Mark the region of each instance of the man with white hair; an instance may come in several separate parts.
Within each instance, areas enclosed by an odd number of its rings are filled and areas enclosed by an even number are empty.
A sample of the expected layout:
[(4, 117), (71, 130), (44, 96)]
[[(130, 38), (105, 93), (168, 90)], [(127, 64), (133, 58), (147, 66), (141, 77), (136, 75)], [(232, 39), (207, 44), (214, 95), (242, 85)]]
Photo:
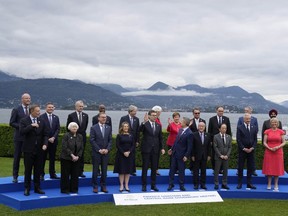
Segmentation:
[(70, 122), (75, 122), (78, 124), (79, 128), (77, 131), (77, 133), (81, 134), (83, 138), (83, 144), (84, 146), (82, 155), (80, 157), (80, 170), (79, 177), (85, 178), (86, 177), (84, 174), (84, 155), (86, 143), (86, 131), (88, 124), (88, 114), (87, 114), (83, 112), (84, 104), (82, 100), (79, 100), (75, 102), (75, 112), (72, 113), (68, 115), (68, 116), (66, 127), (68, 132), (68, 126)]

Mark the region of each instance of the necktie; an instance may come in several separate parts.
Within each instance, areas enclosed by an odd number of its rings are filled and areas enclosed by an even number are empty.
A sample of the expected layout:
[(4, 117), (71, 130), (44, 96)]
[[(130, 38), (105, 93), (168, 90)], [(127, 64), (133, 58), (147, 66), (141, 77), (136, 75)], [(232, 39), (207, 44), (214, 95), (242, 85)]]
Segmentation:
[(246, 129), (249, 133), (250, 132), (249, 128), (249, 124), (246, 124)]
[(152, 122), (152, 129), (154, 135), (155, 133), (155, 124), (156, 123)]
[(28, 108), (29, 107), (25, 106), (25, 115), (28, 116), (29, 115)]
[(33, 118), (33, 123), (36, 123), (36, 118)]
[(200, 133), (202, 145), (204, 144), (204, 135), (201, 131)]
[(52, 114), (49, 114), (49, 120), (50, 128), (52, 128)]
[(133, 118), (131, 116), (130, 120), (131, 128), (133, 128)]
[(105, 132), (105, 128), (103, 123), (101, 126), (101, 132), (104, 139)]
[(220, 127), (222, 123), (222, 117), (219, 117), (219, 122), (218, 123)]
[(222, 140), (225, 147), (225, 141), (224, 134), (222, 134)]
[(79, 112), (79, 123), (81, 126), (82, 122), (82, 114), (83, 113)]

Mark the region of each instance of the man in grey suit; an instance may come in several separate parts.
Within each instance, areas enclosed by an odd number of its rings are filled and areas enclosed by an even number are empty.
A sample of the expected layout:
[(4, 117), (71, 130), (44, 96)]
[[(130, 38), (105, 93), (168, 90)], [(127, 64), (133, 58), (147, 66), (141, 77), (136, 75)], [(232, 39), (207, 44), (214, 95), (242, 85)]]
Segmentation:
[(98, 193), (98, 187), (97, 178), (99, 171), (99, 164), (101, 167), (101, 180), (100, 178), (101, 191), (105, 193), (108, 193), (106, 186), (107, 169), (108, 165), (109, 157), (109, 153), (112, 147), (112, 130), (110, 126), (105, 124), (106, 120), (106, 114), (104, 113), (100, 113), (98, 118), (99, 122), (91, 127), (90, 134), (90, 142), (92, 146), (92, 156), (93, 170), (92, 177), (93, 191), (94, 193)]
[(214, 188), (215, 190), (219, 189), (219, 182), (218, 177), (221, 165), (223, 169), (222, 185), (222, 189), (226, 189), (229, 190), (229, 188), (227, 184), (228, 168), (228, 160), (229, 160), (232, 147), (231, 143), (232, 139), (230, 135), (226, 134), (227, 129), (227, 125), (223, 123), (220, 127), (219, 131), (221, 132), (215, 135), (214, 136), (213, 141), (213, 145), (215, 153), (215, 158), (214, 156), (215, 161), (214, 176), (214, 182), (215, 186)]

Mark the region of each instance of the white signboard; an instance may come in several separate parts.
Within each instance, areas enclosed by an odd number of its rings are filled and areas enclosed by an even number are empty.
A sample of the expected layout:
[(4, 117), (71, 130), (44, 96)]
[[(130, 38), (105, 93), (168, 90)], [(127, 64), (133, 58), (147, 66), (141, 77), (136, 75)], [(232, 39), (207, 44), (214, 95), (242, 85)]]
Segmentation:
[(159, 204), (165, 204), (188, 203), (194, 203), (217, 202), (223, 202), (223, 200), (217, 191), (198, 191), (196, 192), (164, 192), (142, 193), (133, 193), (117, 194), (113, 194), (114, 198), (115, 205), (138, 205)]

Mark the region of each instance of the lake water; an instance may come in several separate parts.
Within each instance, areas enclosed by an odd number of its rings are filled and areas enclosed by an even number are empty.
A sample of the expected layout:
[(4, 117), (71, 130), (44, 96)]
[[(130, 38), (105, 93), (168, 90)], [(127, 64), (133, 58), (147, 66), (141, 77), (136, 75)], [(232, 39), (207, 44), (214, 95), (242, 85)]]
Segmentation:
[[(112, 120), (112, 124), (113, 134), (117, 134), (118, 132), (119, 121), (122, 116), (127, 115), (127, 111), (106, 111), (106, 114), (110, 116)], [(231, 127), (234, 139), (236, 135), (236, 130), (237, 122), (240, 116), (243, 116), (243, 114), (233, 113), (225, 113), (225, 117), (226, 116), (230, 118)], [(61, 127), (66, 125), (67, 118), (70, 113), (75, 110), (55, 110), (54, 113), (59, 116)], [(0, 109), (0, 123), (5, 123), (9, 124), (10, 117), (12, 109)], [(268, 114), (253, 114), (258, 119), (259, 129), (258, 137), (261, 137), (261, 133), (263, 122), (269, 118)], [(168, 117), (172, 118), (172, 112), (162, 112), (160, 118), (164, 128), (166, 129), (168, 122)], [(92, 117), (96, 115), (98, 111), (83, 110), (88, 114), (89, 118), (89, 123), (87, 132), (88, 134), (92, 125)], [(288, 114), (280, 114), (276, 117), (282, 122), (282, 125), (286, 127), (288, 124)], [(201, 118), (205, 119), (208, 125), (209, 118), (216, 115), (216, 113), (201, 113)], [(146, 112), (142, 111), (138, 111), (136, 116), (140, 119), (140, 123), (142, 121)], [(180, 112), (181, 117), (185, 117), (192, 118), (192, 112)], [(41, 110), (41, 114), (45, 112), (45, 110)]]

